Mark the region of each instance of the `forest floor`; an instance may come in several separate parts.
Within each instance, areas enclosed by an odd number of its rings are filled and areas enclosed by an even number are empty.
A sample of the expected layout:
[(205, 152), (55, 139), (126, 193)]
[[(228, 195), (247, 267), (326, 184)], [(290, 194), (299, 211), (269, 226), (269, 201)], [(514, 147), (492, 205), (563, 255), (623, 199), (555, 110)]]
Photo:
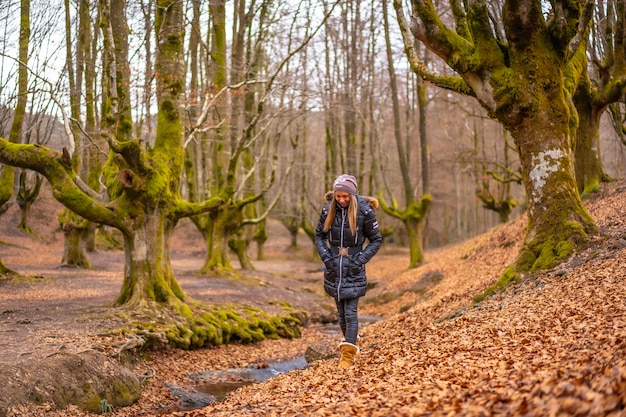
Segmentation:
[[(171, 407), (177, 400), (168, 386), (189, 386), (189, 374), (207, 371), (225, 371), (301, 357), (308, 346), (330, 339), (333, 344), (340, 340), (315, 324), (306, 327), (300, 339), (267, 340), (253, 345), (231, 345), (188, 351), (168, 349), (152, 352), (134, 365), (134, 373), (149, 375), (138, 403), (107, 413), (116, 416), (343, 416), (347, 415), (370, 416), (626, 416), (626, 183), (618, 182), (605, 185), (602, 192), (584, 202), (602, 232), (588, 247), (552, 270), (527, 276), (504, 292), (468, 309), (473, 297), (495, 282), (504, 268), (515, 258), (524, 235), (524, 216), (465, 242), (427, 252), (424, 265), (408, 271), (408, 251), (387, 244), (368, 266), (368, 278), (374, 286), (360, 304), (360, 314), (383, 317), (382, 321), (361, 328), (359, 343), (362, 352), (349, 370), (337, 370), (336, 359), (323, 360), (231, 392), (225, 399), (194, 410)], [(82, 270), (60, 267), (63, 239), (57, 228), (55, 201), (44, 199), (34, 207), (31, 226), (43, 239), (36, 239), (15, 229), (17, 210), (13, 209), (0, 218), (0, 258), (11, 268), (30, 277), (0, 284), (0, 364), (40, 360), (61, 351), (80, 352), (115, 342), (107, 332), (111, 324), (97, 318), (117, 296), (122, 283), (123, 255), (120, 251), (99, 251), (89, 256), (94, 268)], [(181, 286), (190, 296), (203, 300), (242, 302), (267, 307), (270, 301), (289, 301), (294, 307), (308, 312), (314, 323), (333, 315), (332, 301), (323, 294), (320, 264), (311, 261), (312, 245), (304, 236), (300, 238), (301, 249), (290, 251), (288, 233), (276, 222), (270, 222), (270, 239), (266, 245), (266, 261), (254, 261), (256, 270), (245, 272), (242, 280), (207, 278), (193, 273), (203, 264), (203, 241), (189, 224), (180, 224), (172, 243), (172, 263)], [(92, 416), (72, 406), (62, 410), (47, 405), (15, 405), (9, 416)]]

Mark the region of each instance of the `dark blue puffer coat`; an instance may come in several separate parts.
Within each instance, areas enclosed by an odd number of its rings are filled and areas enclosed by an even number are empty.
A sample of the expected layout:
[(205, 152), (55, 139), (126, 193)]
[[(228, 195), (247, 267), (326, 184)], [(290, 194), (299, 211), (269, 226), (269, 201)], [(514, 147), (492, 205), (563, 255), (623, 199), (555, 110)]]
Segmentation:
[[(365, 266), (378, 251), (382, 244), (382, 237), (380, 233), (374, 209), (378, 207), (378, 200), (372, 197), (357, 196), (358, 208), (356, 221), (358, 227), (354, 236), (351, 231), (347, 214), (348, 208), (343, 208), (333, 199), (323, 207), (315, 234), (315, 244), (321, 259), (325, 263), (324, 282), (324, 288), (327, 293), (336, 299), (344, 299), (357, 298), (365, 295), (367, 282)], [(330, 229), (326, 232), (323, 231), (325, 221), (328, 215), (330, 204), (337, 204), (336, 214)], [(336, 252), (339, 247), (350, 247), (350, 254), (346, 256), (341, 256)], [(366, 239), (369, 243), (363, 248)]]

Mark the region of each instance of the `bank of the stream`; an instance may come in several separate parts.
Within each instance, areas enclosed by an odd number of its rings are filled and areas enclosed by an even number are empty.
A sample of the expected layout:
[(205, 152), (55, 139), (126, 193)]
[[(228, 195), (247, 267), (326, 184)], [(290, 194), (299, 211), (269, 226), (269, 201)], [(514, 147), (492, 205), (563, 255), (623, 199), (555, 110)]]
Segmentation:
[[(177, 349), (147, 350), (130, 335), (110, 332), (122, 325), (108, 306), (116, 297), (122, 285), (123, 252), (119, 250), (99, 250), (88, 255), (92, 268), (87, 270), (63, 267), (60, 263), (63, 246), (62, 234), (55, 222), (55, 213), (60, 208), (54, 200), (46, 200), (46, 196), (33, 207), (34, 222), (30, 226), (39, 233), (34, 236), (12, 227), (0, 230), (0, 256), (7, 265), (23, 275), (4, 282), (0, 294), (0, 364), (10, 364), (20, 378), (16, 380), (14, 374), (6, 380), (17, 388), (9, 393), (6, 384), (1, 388), (0, 410), (15, 396), (17, 406), (26, 399), (39, 403), (53, 397), (52, 392), (59, 392), (75, 384), (71, 376), (59, 373), (45, 380), (26, 370), (27, 366), (47, 365), (64, 355), (84, 364), (84, 357), (90, 352), (120, 362), (132, 371), (144, 385), (138, 407), (153, 412), (170, 410), (185, 404), (171, 390), (189, 398), (199, 388), (218, 399), (242, 383), (257, 382), (276, 367), (301, 364), (307, 347), (320, 341), (320, 337), (289, 340), (269, 340), (261, 344), (211, 347), (192, 352), (180, 351), (180, 358), (209, 356), (209, 361), (195, 359), (196, 364), (176, 371), (177, 375), (172, 378), (172, 372), (155, 372), (154, 358), (163, 358)], [(299, 249), (289, 248), (290, 237), (278, 221), (271, 220), (269, 226), (272, 237), (265, 246), (266, 259), (254, 262), (256, 270), (239, 271), (239, 277), (212, 277), (195, 274), (202, 264), (204, 251), (202, 239), (190, 222), (182, 222), (175, 232), (172, 241), (172, 264), (179, 282), (189, 296), (209, 303), (247, 305), (277, 314), (286, 302), (295, 310), (306, 312), (308, 325), (334, 322), (334, 305), (322, 290), (320, 264), (312, 260), (312, 246), (306, 237), (301, 236)], [(261, 353), (257, 360), (242, 363), (228, 359), (233, 346)], [(3, 218), (9, 224), (18, 219), (19, 211), (14, 207)], [(81, 372), (90, 372), (98, 380), (98, 372), (83, 365)], [(319, 333), (332, 336), (332, 330), (322, 329)], [(152, 394), (152, 383), (158, 384), (157, 394)], [(268, 352), (262, 348), (266, 343), (274, 346)], [(103, 398), (103, 408), (111, 407), (110, 402)], [(203, 375), (196, 382), (188, 375)], [(35, 385), (47, 385), (41, 393)], [(154, 403), (143, 399), (159, 397)], [(257, 355), (247, 353), (248, 360)], [(93, 403), (91, 410), (101, 405)], [(220, 355), (228, 357), (220, 362)], [(207, 372), (215, 373), (210, 379)], [(200, 403), (208, 399), (199, 397)]]
[[(240, 368), (232, 368), (224, 370), (206, 370), (189, 374), (183, 385), (165, 384), (173, 398), (172, 402), (156, 412), (164, 414), (176, 411), (186, 411), (201, 408), (224, 399), (228, 394), (242, 387), (266, 381), (281, 374), (300, 369), (305, 369), (309, 364), (319, 360), (338, 358), (337, 344), (341, 337), (339, 326), (335, 323), (310, 325), (309, 330), (318, 335), (318, 340), (307, 346), (300, 356), (290, 359), (280, 359), (270, 358), (265, 362), (253, 364)], [(361, 330), (370, 324), (380, 321), (383, 318), (375, 316), (361, 315), (359, 321)]]

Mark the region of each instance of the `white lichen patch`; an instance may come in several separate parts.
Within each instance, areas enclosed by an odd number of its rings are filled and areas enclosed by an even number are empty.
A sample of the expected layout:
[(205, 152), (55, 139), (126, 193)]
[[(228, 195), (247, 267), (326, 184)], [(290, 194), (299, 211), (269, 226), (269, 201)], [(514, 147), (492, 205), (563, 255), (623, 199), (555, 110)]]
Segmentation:
[(529, 175), (532, 185), (532, 190), (530, 198), (534, 201), (539, 197), (549, 175), (559, 170), (563, 159), (566, 159), (566, 155), (564, 151), (560, 149), (550, 149), (552, 150), (543, 151), (532, 157), (532, 168)]
[(144, 262), (148, 257), (148, 245), (146, 244), (147, 240), (144, 231), (140, 230), (135, 234), (133, 241), (132, 256), (135, 261)]

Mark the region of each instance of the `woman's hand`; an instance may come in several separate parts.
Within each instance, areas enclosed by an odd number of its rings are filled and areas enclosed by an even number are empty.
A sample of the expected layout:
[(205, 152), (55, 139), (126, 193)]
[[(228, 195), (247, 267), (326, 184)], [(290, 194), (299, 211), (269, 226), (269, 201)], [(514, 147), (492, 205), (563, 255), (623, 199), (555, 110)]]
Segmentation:
[(324, 263), (326, 271), (330, 274), (334, 274), (335, 271), (334, 264), (333, 260), (334, 261), (333, 257), (330, 257), (324, 261)]

